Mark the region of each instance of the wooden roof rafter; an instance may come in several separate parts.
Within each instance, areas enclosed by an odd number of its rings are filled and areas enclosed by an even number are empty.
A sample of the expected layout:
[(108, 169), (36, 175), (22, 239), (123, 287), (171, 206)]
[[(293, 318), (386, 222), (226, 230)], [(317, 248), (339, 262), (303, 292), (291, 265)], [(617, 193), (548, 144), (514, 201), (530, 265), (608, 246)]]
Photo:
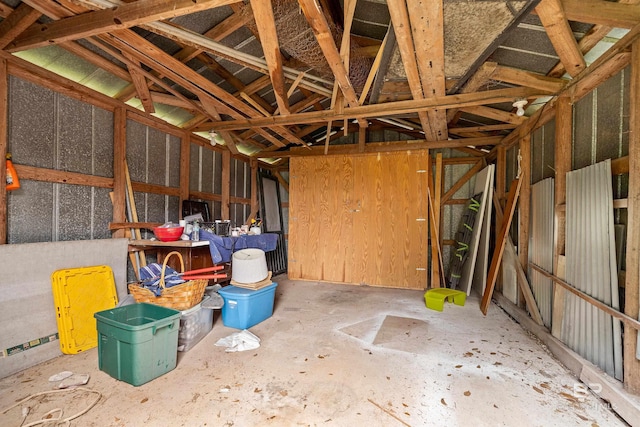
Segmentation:
[(579, 73), (586, 68), (586, 63), (581, 51), (571, 29), (562, 5), (561, 0), (541, 0), (535, 9), (559, 57), (565, 69), (570, 75), (574, 77)]
[[(426, 98), (446, 95), (444, 63), (444, 31), (443, 0), (406, 0), (406, 5), (408, 12), (416, 55), (423, 95)], [(427, 113), (431, 125), (434, 131), (436, 140), (444, 140), (448, 139), (447, 128), (446, 110), (432, 110)]]
[[(125, 70), (108, 60), (86, 48), (75, 41), (58, 43), (60, 47), (82, 58), (100, 68), (103, 69), (125, 81), (132, 81), (129, 73)], [(27, 4), (44, 15), (54, 20), (58, 20), (67, 17), (75, 15), (76, 11), (85, 11), (85, 9), (75, 5), (66, 6), (66, 1), (61, 1), (57, 3), (46, 0), (23, 0), (22, 4)]]
[[(269, 68), (265, 60), (230, 48), (219, 43), (205, 35), (159, 21), (155, 21), (144, 17), (135, 22), (131, 20), (123, 21), (121, 28), (127, 28), (133, 26), (139, 26), (176, 42), (187, 48), (195, 49), (200, 52), (206, 52), (226, 59), (237, 64), (247, 67), (264, 74), (269, 74)], [(121, 8), (129, 4), (119, 0), (73, 0), (91, 9), (96, 13), (115, 8)], [(307, 73), (298, 85), (313, 91), (330, 96), (330, 91), (322, 85), (332, 82)], [(230, 23), (219, 31), (213, 29), (206, 33), (216, 37), (223, 37), (235, 28), (238, 28), (246, 23), (246, 19), (242, 18)], [(203, 10), (226, 5), (233, 6), (241, 0), (203, 0), (209, 7), (198, 6)], [(102, 26), (95, 25), (91, 30), (91, 34), (101, 34), (110, 31), (110, 22)], [(284, 76), (293, 81), (298, 77), (299, 71), (283, 66)], [(82, 33), (76, 34), (65, 34), (65, 39), (77, 39), (83, 37)], [(187, 13), (185, 9), (178, 12), (173, 12), (175, 16)], [(60, 37), (49, 40), (49, 44), (60, 41)], [(178, 53), (188, 58), (190, 52)], [(186, 1), (184, 0), (173, 0), (169, 3)], [(81, 9), (77, 6), (73, 5), (76, 10)], [(44, 0), (28, 0), (38, 2)], [(198, 4), (204, 3), (200, 0)], [(161, 0), (154, 0), (161, 3)]]
[(263, 51), (268, 67), (272, 86), (280, 114), (289, 114), (289, 104), (287, 92), (285, 86), (285, 79), (283, 71), (282, 56), (281, 56), (271, 0), (251, 0), (251, 4), (262, 44)]
[[(246, 117), (257, 118), (262, 116), (262, 114), (213, 83), (173, 57), (165, 53), (145, 39), (127, 30), (122, 30), (118, 32), (109, 33), (108, 37), (126, 44), (135, 49), (140, 60), (153, 69), (166, 76), (171, 76), (172, 80), (179, 82), (188, 89), (197, 94), (209, 94), (213, 96), (213, 104), (221, 104), (228, 108), (228, 113), (233, 117), (238, 119)], [(290, 131), (284, 127), (276, 125), (272, 127), (275, 132), (279, 134), (290, 142), (305, 145), (304, 141), (298, 138)], [(261, 134), (277, 145), (282, 146), (287, 145), (273, 138), (266, 130), (260, 130)]]
[(354, 107), (359, 105), (359, 101), (349, 77), (341, 56), (335, 44), (326, 19), (315, 0), (298, 0), (304, 14), (313, 30), (319, 45), (332, 71), (334, 76), (340, 87), (343, 95), (349, 106)]
[[(191, 46), (182, 46), (181, 50), (173, 55), (175, 59), (185, 64), (192, 59), (197, 57), (202, 62), (206, 65), (222, 78), (233, 84), (235, 82), (231, 80), (234, 76), (226, 71), (222, 66), (205, 54), (203, 50), (195, 48)], [(206, 32), (203, 36), (208, 37), (215, 41), (219, 41), (241, 27), (247, 22), (248, 18), (243, 15), (234, 13), (228, 18), (223, 21)], [(138, 92), (133, 85), (122, 90), (116, 97), (124, 102), (134, 96)]]
[(15, 9), (0, 22), (0, 48), (4, 48), (25, 30), (35, 23), (40, 17), (42, 13), (25, 3), (20, 3)]
[[(141, 63), (145, 63), (153, 69), (153, 62), (146, 56), (142, 54), (129, 43), (122, 40), (121, 37), (129, 38), (129, 42), (139, 37), (134, 33), (129, 34), (127, 30), (121, 30), (119, 38), (115, 34), (102, 35), (97, 38), (101, 42), (95, 42), (112, 55), (119, 55), (109, 48), (119, 49), (120, 55), (119, 59), (125, 63), (128, 67), (136, 69), (138, 73), (144, 74), (148, 78), (176, 95), (180, 92), (171, 89), (156, 75), (147, 72), (141, 67)], [(200, 104), (194, 104), (199, 111), (216, 119), (220, 120), (219, 108), (228, 113), (232, 111), (210, 95), (189, 81), (175, 72), (174, 80), (193, 93), (199, 98)], [(184, 101), (189, 99), (180, 94)]]
[(129, 68), (129, 72), (139, 98), (146, 113), (151, 114), (155, 112), (155, 109), (147, 81), (143, 73), (139, 72), (142, 67), (139, 61), (127, 52), (123, 50), (122, 54), (130, 60), (132, 65)]
[[(196, 2), (189, 0), (140, 0), (132, 3), (121, 3), (115, 8), (107, 8), (61, 19), (46, 25), (35, 24), (11, 42), (8, 50), (15, 51), (29, 49), (93, 36), (108, 32), (140, 25), (149, 22), (157, 21), (225, 5), (239, 0), (203, 0)], [(80, 0), (81, 3), (92, 5), (92, 1), (85, 2)]]
[[(405, 0), (388, 0), (389, 10), (397, 44), (403, 60), (409, 86), (414, 100), (420, 100), (424, 99), (424, 95), (416, 58), (408, 11)], [(418, 115), (420, 119), (426, 138), (430, 140), (438, 140), (439, 138), (434, 121), (426, 111), (418, 111)]]

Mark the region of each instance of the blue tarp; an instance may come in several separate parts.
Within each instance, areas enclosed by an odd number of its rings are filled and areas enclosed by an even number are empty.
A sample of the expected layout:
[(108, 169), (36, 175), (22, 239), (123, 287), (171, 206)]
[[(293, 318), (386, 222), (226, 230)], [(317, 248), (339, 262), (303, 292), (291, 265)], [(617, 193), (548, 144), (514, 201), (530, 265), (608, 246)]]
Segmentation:
[[(157, 263), (153, 263), (140, 268), (139, 273), (141, 281), (140, 285), (152, 291), (156, 296), (160, 296), (162, 292), (162, 289), (159, 284), (161, 279), (162, 265)], [(168, 288), (185, 282), (172, 267), (166, 266), (165, 271), (165, 287)]]
[(205, 230), (200, 230), (200, 240), (209, 240), (209, 247), (212, 259), (215, 264), (231, 261), (232, 253), (238, 250), (249, 248), (256, 248), (261, 249), (266, 252), (275, 250), (278, 242), (278, 234), (268, 233), (257, 235), (243, 235), (236, 237), (219, 236)]

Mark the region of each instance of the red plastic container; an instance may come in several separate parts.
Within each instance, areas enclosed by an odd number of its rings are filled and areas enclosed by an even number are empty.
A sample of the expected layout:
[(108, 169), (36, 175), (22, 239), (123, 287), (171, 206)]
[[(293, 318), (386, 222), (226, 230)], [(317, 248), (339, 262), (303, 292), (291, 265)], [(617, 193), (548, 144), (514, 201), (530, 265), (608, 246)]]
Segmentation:
[(184, 227), (181, 226), (177, 227), (154, 227), (153, 231), (157, 239), (164, 242), (176, 241), (180, 239), (180, 238), (183, 233)]

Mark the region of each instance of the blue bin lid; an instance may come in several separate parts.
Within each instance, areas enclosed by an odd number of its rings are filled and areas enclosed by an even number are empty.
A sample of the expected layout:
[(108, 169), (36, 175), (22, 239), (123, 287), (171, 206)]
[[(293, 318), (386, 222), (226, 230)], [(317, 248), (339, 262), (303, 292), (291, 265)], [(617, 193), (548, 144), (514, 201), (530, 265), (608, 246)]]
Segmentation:
[(224, 297), (233, 297), (252, 296), (272, 291), (277, 285), (277, 283), (273, 282), (265, 287), (258, 290), (253, 290), (239, 287), (231, 285), (224, 287), (217, 292)]

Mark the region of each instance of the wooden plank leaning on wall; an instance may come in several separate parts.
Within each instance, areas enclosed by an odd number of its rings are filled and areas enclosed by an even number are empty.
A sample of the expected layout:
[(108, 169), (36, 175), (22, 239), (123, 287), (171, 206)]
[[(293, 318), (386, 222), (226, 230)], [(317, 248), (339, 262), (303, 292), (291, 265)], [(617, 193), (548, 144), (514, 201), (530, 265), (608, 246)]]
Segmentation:
[[(638, 320), (640, 305), (640, 184), (640, 42), (637, 38), (632, 46), (630, 91), (629, 146), (629, 177), (627, 238), (626, 257), (625, 314)], [(635, 394), (640, 394), (640, 361), (636, 358), (637, 352), (637, 342), (638, 331), (625, 324), (624, 329), (624, 346), (623, 351), (624, 369), (624, 384), (626, 389)]]

